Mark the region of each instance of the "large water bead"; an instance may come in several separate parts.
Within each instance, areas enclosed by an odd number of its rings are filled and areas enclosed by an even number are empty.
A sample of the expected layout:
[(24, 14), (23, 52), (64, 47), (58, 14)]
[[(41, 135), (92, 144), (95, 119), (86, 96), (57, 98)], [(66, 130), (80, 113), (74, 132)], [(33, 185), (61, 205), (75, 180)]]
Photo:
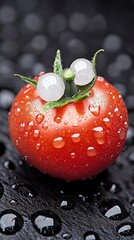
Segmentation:
[(88, 84), (92, 81), (95, 76), (94, 72), (88, 69), (84, 69), (82, 70), (77, 73), (76, 74), (74, 80), (75, 84), (81, 86), (87, 85)]
[(54, 73), (47, 73), (41, 76), (40, 75), (37, 85), (37, 90), (38, 94), (43, 100), (48, 101), (56, 101), (60, 99), (64, 94), (65, 90), (65, 85), (63, 79), (58, 75)]

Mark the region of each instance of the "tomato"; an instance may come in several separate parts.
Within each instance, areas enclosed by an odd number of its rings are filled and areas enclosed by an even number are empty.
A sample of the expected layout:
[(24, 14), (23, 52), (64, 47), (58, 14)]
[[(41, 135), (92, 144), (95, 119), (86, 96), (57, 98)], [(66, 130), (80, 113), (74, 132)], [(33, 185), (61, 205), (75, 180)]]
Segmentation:
[(105, 169), (113, 163), (120, 153), (124, 145), (126, 137), (128, 125), (128, 118), (127, 109), (121, 96), (115, 88), (102, 77), (98, 76), (89, 96), (77, 102), (72, 102), (58, 108), (52, 108), (43, 114), (42, 110), (46, 102), (39, 97), (37, 90), (35, 87), (28, 84), (22, 88), (14, 100), (9, 115), (9, 130), (12, 141), (19, 153), (32, 165), (41, 171), (56, 177), (68, 180), (72, 180), (85, 179), (94, 176)]

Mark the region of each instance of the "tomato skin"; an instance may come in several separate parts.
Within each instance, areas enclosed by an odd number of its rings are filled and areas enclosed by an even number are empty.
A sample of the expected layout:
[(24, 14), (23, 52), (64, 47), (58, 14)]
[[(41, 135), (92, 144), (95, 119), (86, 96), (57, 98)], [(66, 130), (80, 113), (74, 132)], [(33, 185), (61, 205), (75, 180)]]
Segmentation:
[(14, 100), (9, 115), (9, 130), (12, 142), (18, 151), (28, 162), (41, 171), (49, 174), (53, 176), (67, 180), (72, 180), (85, 179), (94, 176), (109, 166), (114, 162), (121, 151), (125, 143), (128, 126), (128, 118), (127, 109), (121, 96), (115, 88), (101, 77), (97, 77), (97, 79), (90, 96), (82, 101), (76, 103), (72, 103), (56, 109), (51, 109), (43, 115), (42, 110), (46, 102), (39, 97), (36, 89), (32, 86), (28, 84), (22, 88)]

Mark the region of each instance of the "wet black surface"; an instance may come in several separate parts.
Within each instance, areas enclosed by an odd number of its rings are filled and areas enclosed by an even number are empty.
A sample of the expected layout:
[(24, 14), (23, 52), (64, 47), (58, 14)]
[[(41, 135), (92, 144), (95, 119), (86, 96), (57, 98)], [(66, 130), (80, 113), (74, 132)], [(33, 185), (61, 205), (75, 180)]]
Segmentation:
[[(41, 239), (105, 240), (134, 240), (134, 234), (134, 133), (134, 42), (133, 27), (134, 15), (134, 3), (132, 0), (112, 1), (70, 1), (43, 1), (31, 0), (27, 1), (15, 0), (11, 1), (1, 0), (0, 5), (0, 122), (0, 231), (0, 240)], [(114, 165), (99, 175), (94, 179), (68, 183), (43, 174), (26, 164), (20, 157), (12, 145), (8, 132), (8, 126), (7, 117), (12, 101), (19, 90), (24, 84), (20, 79), (14, 78), (13, 74), (18, 73), (29, 76), (34, 76), (43, 70), (48, 71), (52, 70), (52, 65), (57, 48), (61, 50), (64, 67), (68, 67), (77, 57), (83, 57), (91, 59), (95, 51), (101, 48), (105, 48), (105, 53), (98, 56), (97, 66), (98, 74), (103, 76), (118, 89), (123, 96), (127, 106), (129, 115), (129, 128), (126, 141), (126, 146)]]

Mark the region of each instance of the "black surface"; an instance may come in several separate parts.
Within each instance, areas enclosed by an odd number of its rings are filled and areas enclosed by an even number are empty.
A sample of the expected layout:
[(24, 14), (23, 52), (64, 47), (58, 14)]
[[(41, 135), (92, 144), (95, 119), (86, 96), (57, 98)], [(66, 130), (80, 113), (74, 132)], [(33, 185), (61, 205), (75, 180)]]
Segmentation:
[[(133, 26), (134, 16), (134, 2), (130, 0), (128, 1), (70, 1), (41, 1), (33, 0), (25, 1), (17, 0), (9, 1), (5, 0), (0, 2), (0, 119), (0, 240), (43, 239), (99, 240), (134, 240), (134, 123), (134, 44)], [(128, 108), (129, 116), (129, 128), (125, 147), (114, 165), (93, 179), (83, 181), (71, 182), (65, 182), (41, 173), (34, 168), (26, 164), (20, 157), (12, 145), (8, 131), (8, 124), (7, 117), (13, 98), (24, 84), (20, 79), (14, 78), (13, 73), (17, 72), (21, 74), (31, 76), (36, 75), (39, 71), (52, 69), (53, 60), (57, 49), (61, 49), (64, 67), (70, 66), (72, 61), (79, 57), (92, 58), (95, 51), (102, 47), (105, 48), (105, 54), (101, 54), (98, 58), (97, 67), (99, 75), (102, 75), (118, 89), (123, 96)], [(43, 226), (48, 224), (52, 227), (46, 228)]]

